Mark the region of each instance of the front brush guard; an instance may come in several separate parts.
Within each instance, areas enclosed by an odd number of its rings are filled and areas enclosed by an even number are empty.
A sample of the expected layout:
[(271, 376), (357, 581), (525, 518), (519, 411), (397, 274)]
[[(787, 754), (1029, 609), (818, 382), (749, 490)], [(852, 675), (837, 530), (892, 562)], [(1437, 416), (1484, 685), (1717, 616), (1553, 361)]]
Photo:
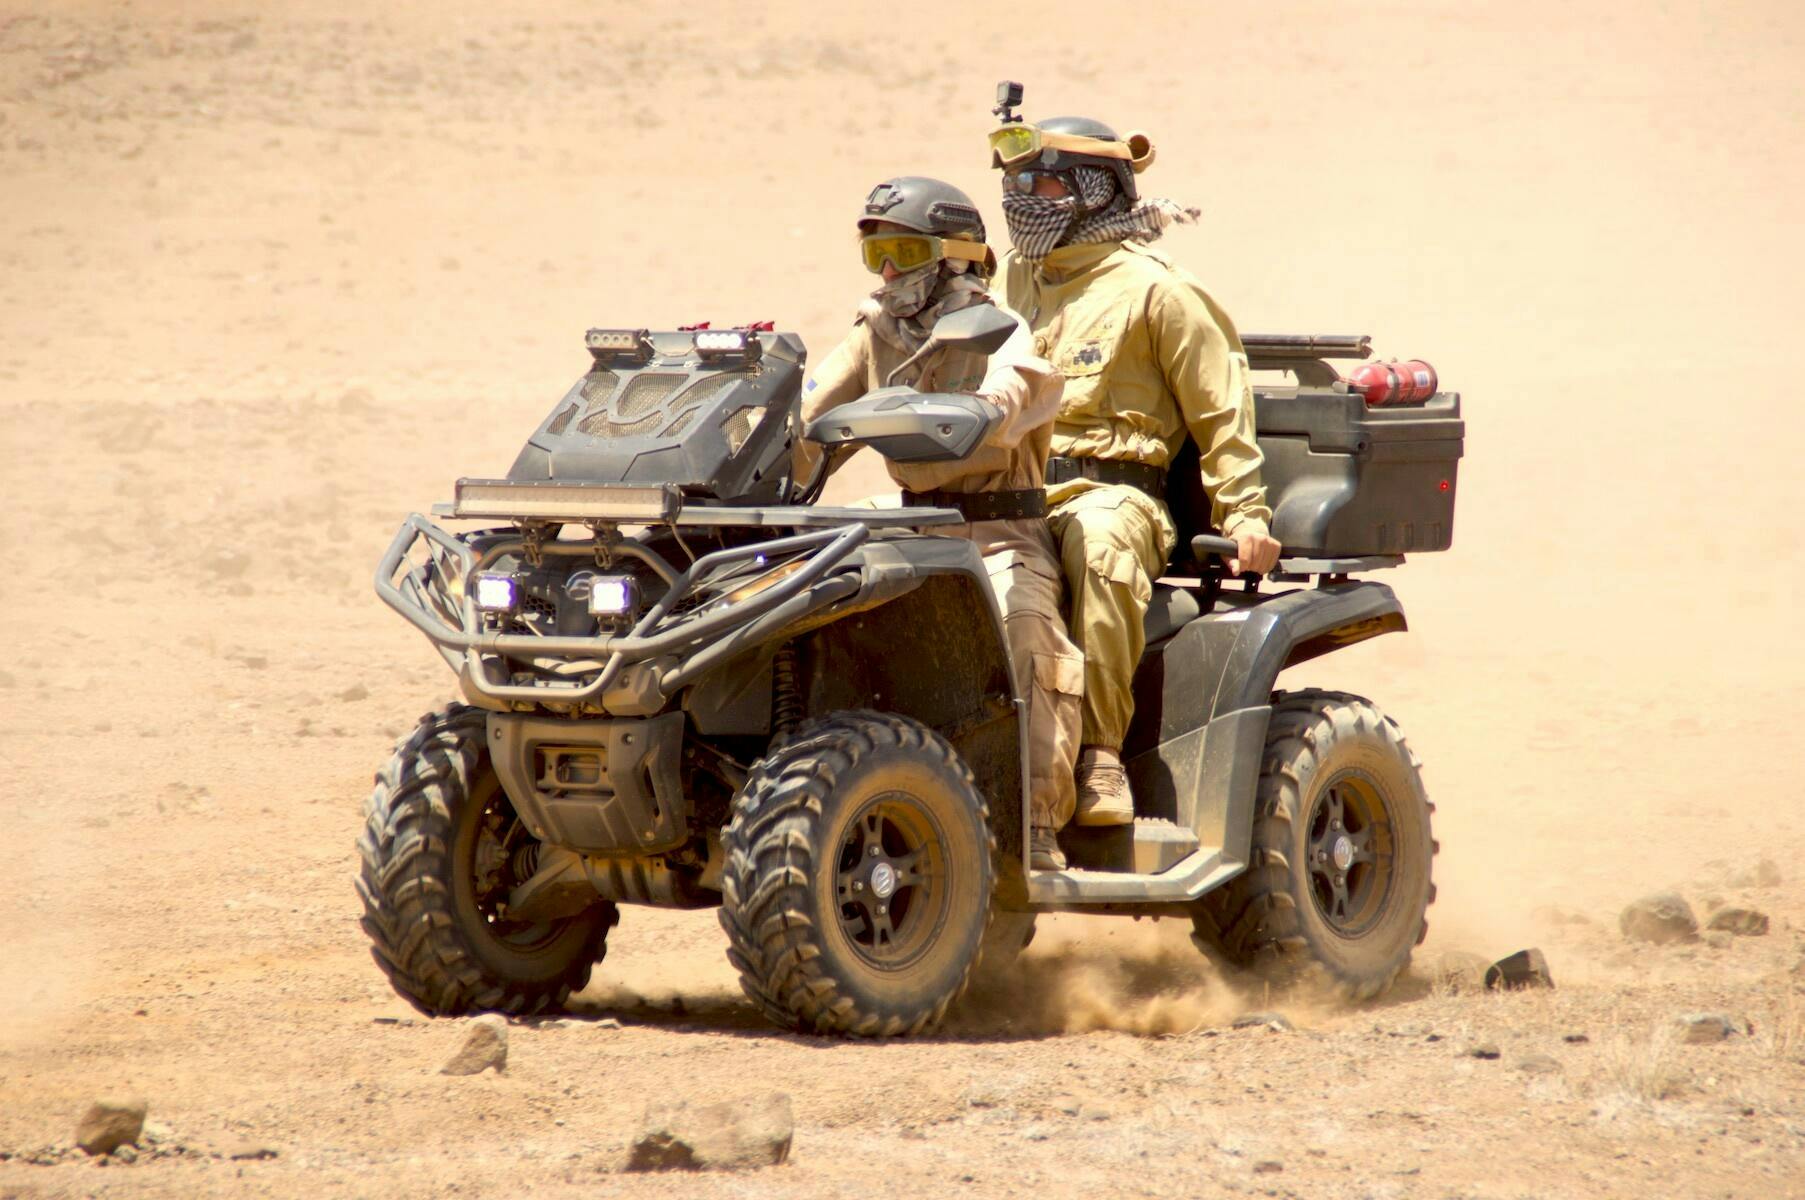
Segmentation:
[[(682, 652), (710, 637), (743, 649), (811, 611), (851, 596), (860, 589), (858, 577), (821, 581), (867, 540), (869, 528), (856, 523), (710, 552), (680, 573), (652, 549), (628, 539), (610, 543), (610, 550), (642, 559), (667, 583), (665, 595), (623, 635), (541, 637), (485, 630), (467, 587), (455, 597), (428, 584), (425, 573), (408, 567), (410, 553), (423, 540), (430, 569), (443, 578), (469, 579), (501, 555), (526, 549), (525, 537), (486, 543), (482, 552), (417, 513), (408, 516), (380, 562), (374, 583), (379, 596), (430, 639), (452, 663), (463, 657), (469, 687), (494, 701), (583, 702), (603, 694), (625, 666), (660, 655)], [(672, 616), (672, 610), (705, 578), (738, 561), (795, 553), (812, 554), (806, 566), (741, 602)], [(583, 682), (546, 681), (524, 684), (498, 682), (490, 677), (490, 660), (504, 656), (606, 659), (599, 672)], [(538, 546), (541, 553), (577, 556), (593, 553), (593, 543), (547, 541)], [(659, 686), (667, 695), (696, 675), (693, 663), (682, 666)], [(721, 655), (700, 651), (711, 663)]]

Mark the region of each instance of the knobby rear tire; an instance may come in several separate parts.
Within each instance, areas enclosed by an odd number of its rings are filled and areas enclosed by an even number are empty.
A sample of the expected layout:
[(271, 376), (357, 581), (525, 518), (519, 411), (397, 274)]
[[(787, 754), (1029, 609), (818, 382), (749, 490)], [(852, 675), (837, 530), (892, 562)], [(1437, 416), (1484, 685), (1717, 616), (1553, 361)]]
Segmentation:
[[(1317, 968), (1349, 999), (1364, 1000), (1380, 995), (1391, 986), (1427, 933), (1426, 908), (1434, 900), (1432, 815), (1434, 808), (1422, 786), (1419, 763), (1395, 723), (1364, 697), (1309, 689), (1280, 695), (1274, 703), (1259, 779), (1251, 853), (1247, 870), (1193, 905), (1194, 938), (1203, 950), (1219, 952), (1233, 965), (1262, 969), (1274, 983), (1295, 984)], [(1319, 890), (1325, 868), (1319, 862), (1314, 880), (1311, 869), (1311, 820), (1324, 816), (1334, 788), (1350, 781), (1366, 798), (1358, 802), (1384, 811), (1391, 857), (1385, 893), (1370, 899), (1371, 915), (1338, 920), (1333, 901)]]

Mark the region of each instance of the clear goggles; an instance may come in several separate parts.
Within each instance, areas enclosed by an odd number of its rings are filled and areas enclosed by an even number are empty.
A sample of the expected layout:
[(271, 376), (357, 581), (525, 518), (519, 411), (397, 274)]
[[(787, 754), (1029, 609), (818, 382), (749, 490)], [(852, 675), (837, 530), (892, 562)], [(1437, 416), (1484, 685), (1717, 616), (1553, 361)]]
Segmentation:
[(860, 240), (863, 261), (868, 271), (881, 274), (886, 261), (899, 273), (906, 273), (946, 258), (982, 263), (987, 259), (987, 249), (983, 243), (912, 232), (888, 232), (864, 235)]

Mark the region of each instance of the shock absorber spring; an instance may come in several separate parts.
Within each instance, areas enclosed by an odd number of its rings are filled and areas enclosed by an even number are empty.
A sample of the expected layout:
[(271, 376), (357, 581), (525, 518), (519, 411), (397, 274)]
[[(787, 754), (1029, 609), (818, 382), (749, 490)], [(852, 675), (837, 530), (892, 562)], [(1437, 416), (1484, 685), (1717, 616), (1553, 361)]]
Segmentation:
[(521, 883), (531, 878), (537, 870), (541, 844), (537, 841), (529, 841), (515, 850), (509, 860), (509, 871), (515, 883)]
[(774, 743), (786, 740), (795, 732), (803, 714), (803, 708), (796, 649), (792, 643), (786, 643), (774, 654), (773, 665), (772, 729)]

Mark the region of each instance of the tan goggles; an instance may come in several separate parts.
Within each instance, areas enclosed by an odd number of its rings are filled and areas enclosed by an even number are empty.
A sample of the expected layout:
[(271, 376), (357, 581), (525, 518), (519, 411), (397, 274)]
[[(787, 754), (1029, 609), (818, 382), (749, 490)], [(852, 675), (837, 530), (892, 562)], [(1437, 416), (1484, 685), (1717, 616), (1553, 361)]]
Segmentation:
[(974, 262), (985, 262), (986, 250), (984, 244), (958, 239), (945, 239), (930, 235), (914, 233), (881, 233), (867, 235), (861, 238), (863, 260), (868, 270), (880, 274), (887, 260), (896, 271), (906, 273), (947, 257)]
[(993, 155), (993, 166), (1007, 168), (1024, 163), (1047, 149), (1102, 158), (1121, 159), (1130, 163), (1137, 174), (1153, 161), (1153, 148), (1149, 138), (1143, 133), (1130, 133), (1121, 141), (1110, 141), (1068, 134), (1043, 132), (1036, 126), (1024, 123), (1014, 123), (1000, 126), (988, 136)]

